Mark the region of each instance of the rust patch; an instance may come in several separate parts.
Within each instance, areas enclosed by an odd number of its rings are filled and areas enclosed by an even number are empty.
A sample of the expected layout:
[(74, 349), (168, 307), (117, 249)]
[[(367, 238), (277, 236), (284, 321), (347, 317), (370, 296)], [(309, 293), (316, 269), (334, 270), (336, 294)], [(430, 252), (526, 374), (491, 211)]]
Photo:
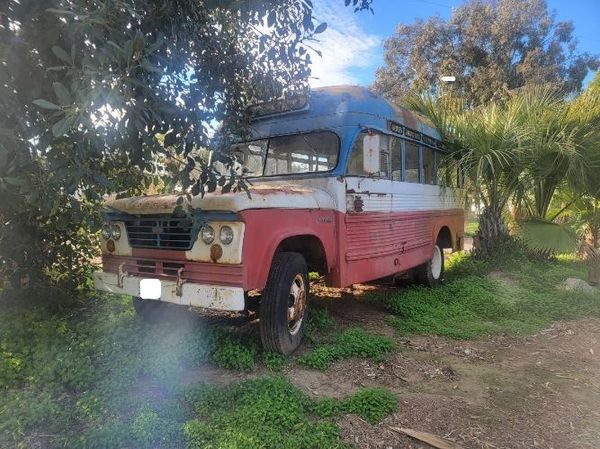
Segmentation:
[(257, 185), (250, 188), (250, 192), (259, 194), (264, 195), (268, 195), (284, 193), (289, 194), (309, 194), (314, 192), (314, 189), (308, 188), (303, 186), (295, 185), (262, 185), (264, 186)]
[(105, 204), (109, 207), (128, 212), (143, 211), (147, 212), (148, 210), (161, 211), (172, 211), (176, 205), (176, 202), (179, 195), (171, 194), (166, 195), (157, 195), (134, 197), (108, 200)]

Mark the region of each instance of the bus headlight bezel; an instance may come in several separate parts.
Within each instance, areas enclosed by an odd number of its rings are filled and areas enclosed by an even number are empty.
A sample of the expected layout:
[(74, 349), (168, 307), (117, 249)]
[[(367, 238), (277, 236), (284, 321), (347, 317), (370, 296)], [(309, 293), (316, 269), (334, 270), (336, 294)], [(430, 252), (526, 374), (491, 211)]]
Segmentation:
[(231, 244), (233, 242), (235, 235), (234, 231), (232, 227), (227, 225), (223, 225), (220, 229), (219, 234), (219, 240), (220, 240), (222, 244), (227, 245)]
[(214, 229), (210, 224), (206, 224), (201, 227), (200, 232), (200, 237), (203, 242), (207, 245), (209, 245), (213, 243), (215, 239), (216, 234)]
[(111, 227), (109, 223), (105, 223), (103, 226), (101, 231), (102, 237), (105, 240), (109, 240), (112, 236), (112, 232)]
[(114, 223), (111, 227), (111, 235), (114, 240), (117, 241), (121, 238), (122, 234), (121, 228), (119, 224)]

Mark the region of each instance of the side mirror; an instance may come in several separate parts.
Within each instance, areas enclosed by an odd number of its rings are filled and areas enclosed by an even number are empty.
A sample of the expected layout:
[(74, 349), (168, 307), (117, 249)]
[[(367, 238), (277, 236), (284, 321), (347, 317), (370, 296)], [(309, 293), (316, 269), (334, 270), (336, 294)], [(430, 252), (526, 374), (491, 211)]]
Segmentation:
[(377, 134), (370, 135), (366, 134), (363, 139), (363, 172), (370, 174), (377, 174), (381, 171), (380, 162), (380, 141), (381, 137)]

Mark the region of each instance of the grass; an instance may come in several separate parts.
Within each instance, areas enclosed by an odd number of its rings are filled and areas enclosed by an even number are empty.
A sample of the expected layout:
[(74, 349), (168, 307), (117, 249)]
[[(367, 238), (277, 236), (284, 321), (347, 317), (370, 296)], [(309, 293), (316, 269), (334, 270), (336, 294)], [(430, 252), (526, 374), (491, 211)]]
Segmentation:
[(395, 347), (394, 342), (389, 338), (382, 336), (369, 333), (359, 328), (350, 328), (335, 337), (331, 343), (322, 345), (315, 348), (298, 358), (298, 362), (302, 365), (324, 371), (330, 367), (333, 362), (343, 359), (353, 357), (369, 358), (378, 361), (384, 360), (387, 356)]
[[(574, 259), (564, 258), (555, 262), (533, 262), (522, 256), (513, 254), (505, 259), (492, 262), (481, 262), (463, 254), (452, 258), (448, 265), (447, 282), (442, 288), (430, 289), (422, 287), (415, 287), (380, 297), (393, 315), (388, 321), (402, 334), (435, 334), (457, 339), (469, 339), (491, 334), (525, 335), (545, 327), (553, 321), (600, 315), (600, 294), (586, 294), (582, 292), (561, 290), (560, 285), (567, 277), (585, 278), (586, 267)], [(489, 275), (490, 271), (497, 275)]]
[[(138, 448), (225, 447), (343, 447), (334, 418), (353, 412), (369, 422), (377, 422), (397, 408), (396, 399), (386, 390), (365, 389), (344, 400), (307, 398), (279, 374), (220, 388), (204, 385), (187, 392), (185, 375), (208, 363), (227, 369), (246, 372), (261, 364), (272, 372), (282, 372), (284, 366), (296, 363), (325, 371), (334, 361), (354, 357), (383, 360), (394, 350), (394, 340), (355, 328), (340, 331), (326, 308), (310, 308), (307, 327), (310, 350), (296, 359), (262, 351), (256, 335), (244, 335), (200, 324), (195, 320), (168, 321), (153, 326), (137, 318), (128, 299), (109, 295), (75, 300), (54, 300), (47, 290), (35, 298), (12, 298), (5, 294), (0, 299), (0, 447)], [(495, 261), (480, 261), (463, 254), (454, 256), (448, 263), (447, 284), (435, 290), (417, 287), (376, 295), (391, 311), (390, 321), (401, 334), (436, 334), (458, 339), (475, 338), (490, 334), (524, 335), (539, 330), (555, 320), (600, 316), (600, 295), (558, 289), (566, 277), (585, 278), (586, 267), (572, 258), (563, 258), (551, 263), (534, 262), (521, 255), (509, 254)]]
[(327, 399), (315, 401), (307, 397), (283, 377), (265, 377), (260, 379), (249, 380), (224, 388), (209, 386), (200, 386), (188, 393), (187, 398), (194, 410), (196, 417), (185, 424), (185, 434), (191, 448), (287, 448), (291, 449), (310, 448), (331, 448), (348, 447), (339, 441), (339, 430), (330, 418), (347, 413), (357, 414), (372, 423), (380, 422), (387, 414), (397, 410), (397, 399), (385, 389), (363, 389), (345, 400)]
[(259, 344), (251, 338), (200, 325), (195, 320), (169, 321), (156, 325), (146, 324), (136, 316), (128, 299), (108, 295), (66, 305), (55, 304), (47, 297), (36, 303), (4, 298), (0, 302), (2, 317), (0, 324), (0, 447), (31, 446), (30, 438), (41, 439), (43, 447), (157, 447), (180, 447), (182, 436), (181, 399), (181, 377), (185, 371), (209, 363), (225, 368), (243, 371), (251, 370), (259, 359)]

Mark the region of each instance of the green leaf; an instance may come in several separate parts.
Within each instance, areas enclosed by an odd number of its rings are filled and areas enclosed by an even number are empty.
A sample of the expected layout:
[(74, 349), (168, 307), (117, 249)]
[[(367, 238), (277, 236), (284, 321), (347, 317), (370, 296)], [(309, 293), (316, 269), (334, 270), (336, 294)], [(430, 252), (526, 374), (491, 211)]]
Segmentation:
[(54, 90), (57, 97), (61, 105), (67, 105), (71, 104), (71, 96), (68, 89), (61, 83), (59, 82), (54, 82), (53, 85)]
[(269, 27), (273, 27), (275, 25), (276, 17), (276, 13), (273, 9), (269, 14), (267, 20), (267, 24)]
[(53, 53), (61, 60), (70, 64), (72, 62), (69, 55), (62, 47), (58, 46), (54, 46), (51, 48)]
[(525, 244), (532, 249), (540, 251), (555, 253), (569, 253), (577, 250), (579, 240), (575, 231), (568, 226), (542, 220), (538, 219), (533, 219), (519, 222)]
[(46, 109), (55, 110), (59, 110), (60, 108), (61, 107), (53, 103), (43, 99), (37, 99), (33, 101), (34, 104), (42, 108)]
[(28, 184), (28, 183), (27, 179), (19, 177), (14, 176), (4, 177), (4, 181), (9, 184), (16, 186), (24, 186)]
[(65, 134), (74, 124), (75, 120), (75, 116), (70, 115), (63, 118), (57, 122), (52, 126), (52, 132), (55, 137), (59, 137)]
[(45, 11), (59, 15), (69, 15), (73, 16), (76, 14), (71, 11), (53, 8), (49, 8)]
[(323, 22), (316, 27), (314, 31), (314, 34), (319, 34), (323, 32), (327, 29), (327, 23), (325, 22)]

